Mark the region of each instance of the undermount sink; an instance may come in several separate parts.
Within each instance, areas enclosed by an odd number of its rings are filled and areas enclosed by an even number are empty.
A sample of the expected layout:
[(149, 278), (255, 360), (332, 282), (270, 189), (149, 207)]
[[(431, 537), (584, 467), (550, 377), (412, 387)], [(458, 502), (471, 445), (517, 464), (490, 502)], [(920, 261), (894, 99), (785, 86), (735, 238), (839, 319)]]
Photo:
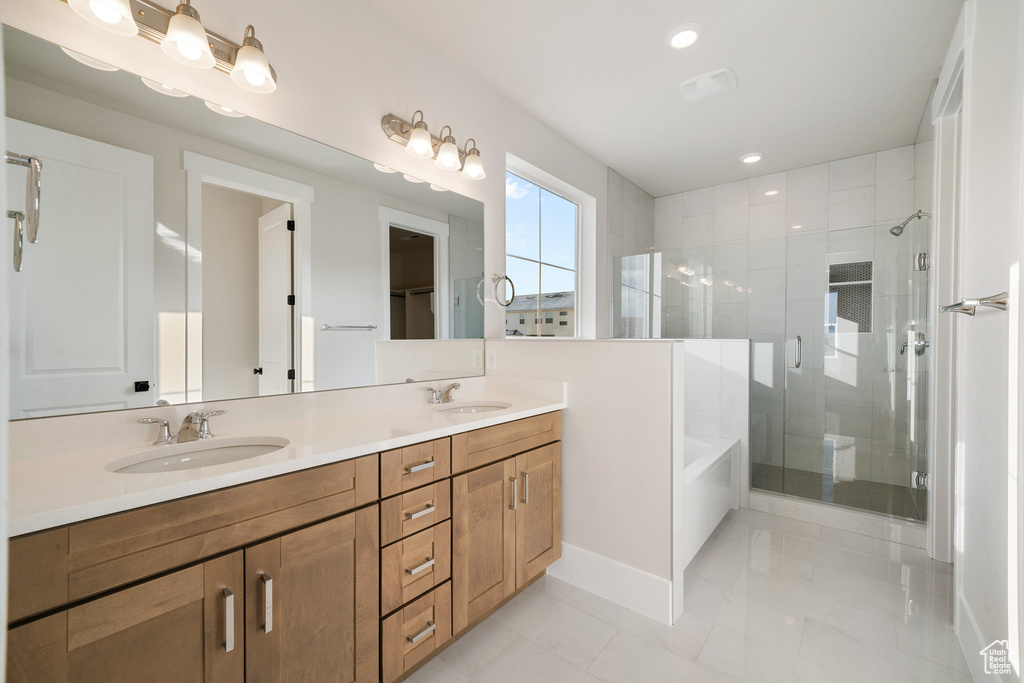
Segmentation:
[(454, 414), (465, 414), (489, 412), (505, 409), (511, 407), (511, 403), (500, 401), (463, 401), (447, 404), (443, 404), (435, 409), (435, 412)]
[(115, 461), (107, 465), (106, 469), (116, 473), (152, 473), (187, 470), (234, 462), (271, 453), (289, 445), (289, 440), (277, 437), (257, 437), (214, 438), (151, 448)]

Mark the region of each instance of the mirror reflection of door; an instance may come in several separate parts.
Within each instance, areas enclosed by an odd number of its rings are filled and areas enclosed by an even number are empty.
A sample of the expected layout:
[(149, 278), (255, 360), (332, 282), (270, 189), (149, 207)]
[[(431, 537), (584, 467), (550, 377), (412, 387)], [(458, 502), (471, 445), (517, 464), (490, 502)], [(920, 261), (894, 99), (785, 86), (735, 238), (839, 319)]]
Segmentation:
[[(9, 261), (2, 264), (6, 271), (1, 282), (10, 291), (11, 413), (12, 419), (150, 406), (155, 403), (153, 257), (153, 158), (148, 155), (8, 118), (7, 123), (7, 150), (43, 160), (43, 188), (37, 243), (25, 241), (22, 271), (15, 274)], [(6, 210), (25, 211), (26, 170), (8, 165)], [(8, 222), (4, 239), (10, 239), (14, 223)]]
[(435, 339), (435, 249), (434, 236), (390, 226), (390, 276), (391, 340)]
[(202, 325), (202, 395), (205, 400), (288, 393), (294, 384), (288, 373), (293, 367), (293, 325), (294, 305), (289, 304), (289, 295), (293, 294), (292, 251), (292, 232), (287, 228), (293, 214), (292, 204), (204, 182), (202, 193), (203, 254)]

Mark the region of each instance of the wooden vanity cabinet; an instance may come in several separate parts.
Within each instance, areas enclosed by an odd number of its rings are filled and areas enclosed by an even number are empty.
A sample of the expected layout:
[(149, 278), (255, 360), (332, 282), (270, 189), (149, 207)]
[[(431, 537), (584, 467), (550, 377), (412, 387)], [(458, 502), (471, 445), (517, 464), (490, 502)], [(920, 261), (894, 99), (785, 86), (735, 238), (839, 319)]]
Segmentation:
[(243, 584), (243, 552), (239, 551), (167, 575), (54, 614), (8, 631), (8, 683), (133, 683), (141, 680), (156, 683), (241, 683), (245, 680), (242, 590)]
[(457, 634), (487, 614), (508, 597), (545, 571), (546, 567), (560, 557), (561, 541), (561, 451), (559, 441), (453, 478), (453, 513), (452, 608), (453, 632)]

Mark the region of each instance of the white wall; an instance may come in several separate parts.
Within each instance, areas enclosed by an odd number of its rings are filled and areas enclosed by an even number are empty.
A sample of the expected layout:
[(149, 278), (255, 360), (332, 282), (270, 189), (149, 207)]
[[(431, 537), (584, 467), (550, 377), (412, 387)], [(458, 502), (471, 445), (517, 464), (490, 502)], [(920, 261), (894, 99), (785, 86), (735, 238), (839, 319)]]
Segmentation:
[[(28, 0), (6, 0), (3, 20), (12, 26), (308, 137), (439, 184), (485, 203), (486, 248), (485, 273), (504, 273), (504, 162), (508, 151), (597, 198), (596, 264), (605, 264), (605, 203), (607, 181), (606, 168), (518, 107), (425, 46), (415, 36), (387, 20), (373, 8), (361, 2), (318, 3), (314, 11), (299, 11), (271, 0), (223, 0), (203, 11), (203, 23), (210, 31), (239, 39), (246, 24), (253, 24), (279, 77), (279, 88), (272, 96), (251, 94), (233, 86), (224, 74), (184, 68), (165, 57), (156, 45), (145, 40), (114, 37), (80, 19), (63, 3)], [(461, 144), (469, 136), (476, 138), (488, 177), (483, 181), (467, 181), (406, 155), (401, 147), (387, 140), (380, 128), (380, 117), (390, 112), (408, 119), (416, 109), (422, 109), (433, 132), (451, 124)], [(503, 336), (503, 311), (487, 306), (487, 336)], [(597, 271), (597, 301), (607, 301), (605, 267)], [(607, 329), (607, 314), (599, 309), (596, 330)]]

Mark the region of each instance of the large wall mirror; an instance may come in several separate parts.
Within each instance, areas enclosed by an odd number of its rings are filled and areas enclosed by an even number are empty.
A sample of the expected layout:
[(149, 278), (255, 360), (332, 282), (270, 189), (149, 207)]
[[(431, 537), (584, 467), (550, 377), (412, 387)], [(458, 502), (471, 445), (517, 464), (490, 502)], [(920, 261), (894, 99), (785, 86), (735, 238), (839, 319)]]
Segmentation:
[[(116, 70), (9, 27), (4, 27), (8, 153), (42, 160), (38, 242), (22, 239), (20, 270), (3, 263), (11, 304), (11, 419), (415, 381), (427, 381), (483, 374), (483, 309), (475, 293), (483, 273), (483, 205), (303, 137)], [(26, 211), (27, 168), (8, 165), (7, 240)]]

